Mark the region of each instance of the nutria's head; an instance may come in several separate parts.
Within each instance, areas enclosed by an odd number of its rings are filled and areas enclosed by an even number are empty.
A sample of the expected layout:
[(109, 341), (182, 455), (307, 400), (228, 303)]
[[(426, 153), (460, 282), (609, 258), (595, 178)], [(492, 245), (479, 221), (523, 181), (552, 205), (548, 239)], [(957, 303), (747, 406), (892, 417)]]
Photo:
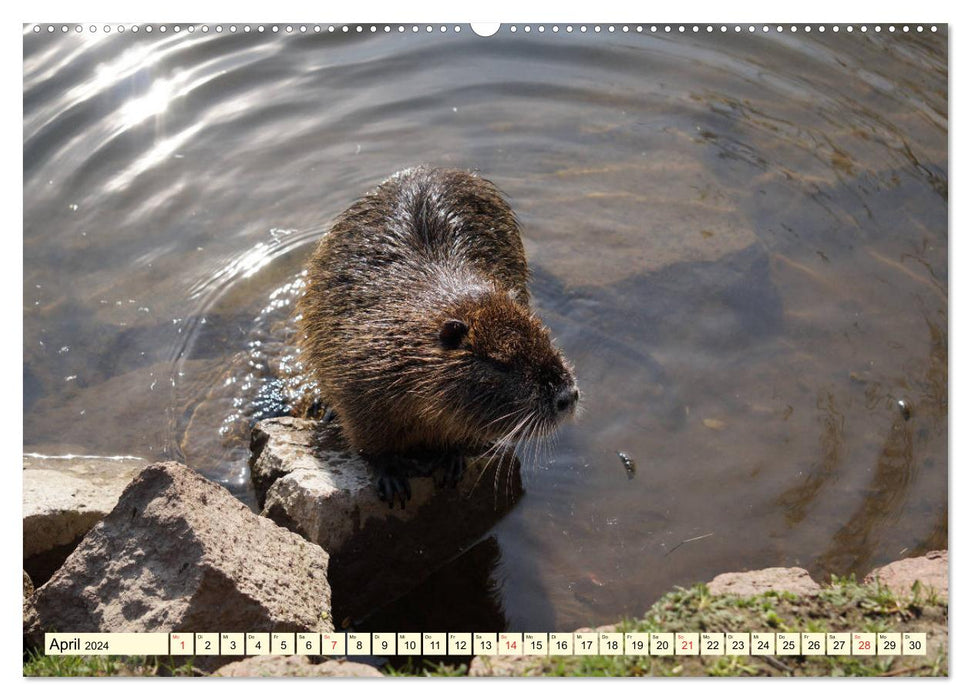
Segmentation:
[(467, 431), (466, 439), (485, 445), (497, 441), (510, 444), (526, 439), (551, 434), (563, 420), (573, 415), (578, 404), (579, 394), (572, 369), (552, 342), (549, 331), (531, 312), (508, 293), (495, 290), (463, 297), (429, 319), (437, 330), (431, 340), (446, 370), (426, 396), (431, 396), (430, 416), (447, 416), (447, 424)]

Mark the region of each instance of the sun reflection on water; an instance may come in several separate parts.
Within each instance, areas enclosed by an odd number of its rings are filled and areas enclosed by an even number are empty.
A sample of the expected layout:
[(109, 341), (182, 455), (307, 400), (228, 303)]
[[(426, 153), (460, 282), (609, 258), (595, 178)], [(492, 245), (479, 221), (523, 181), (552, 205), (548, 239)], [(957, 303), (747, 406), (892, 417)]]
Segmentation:
[(130, 100), (120, 109), (121, 129), (127, 129), (141, 122), (150, 117), (159, 115), (166, 111), (176, 92), (176, 79), (157, 78), (153, 83), (148, 92)]

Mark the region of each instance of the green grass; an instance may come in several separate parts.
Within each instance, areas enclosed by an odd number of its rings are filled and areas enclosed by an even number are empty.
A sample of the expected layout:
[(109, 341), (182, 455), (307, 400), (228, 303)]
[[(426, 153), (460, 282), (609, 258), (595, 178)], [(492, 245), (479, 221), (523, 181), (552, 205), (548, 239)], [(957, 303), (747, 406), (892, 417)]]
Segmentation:
[(164, 659), (157, 657), (129, 656), (48, 656), (40, 652), (27, 652), (27, 657), (23, 665), (23, 675), (33, 677), (94, 677), (117, 676), (190, 676), (199, 674), (193, 669), (191, 659), (186, 660)]
[(442, 661), (434, 661), (421, 657), (407, 657), (403, 663), (397, 663), (393, 666), (389, 665), (381, 669), (386, 676), (397, 677), (446, 677), (465, 676), (469, 670), (467, 664), (452, 664)]

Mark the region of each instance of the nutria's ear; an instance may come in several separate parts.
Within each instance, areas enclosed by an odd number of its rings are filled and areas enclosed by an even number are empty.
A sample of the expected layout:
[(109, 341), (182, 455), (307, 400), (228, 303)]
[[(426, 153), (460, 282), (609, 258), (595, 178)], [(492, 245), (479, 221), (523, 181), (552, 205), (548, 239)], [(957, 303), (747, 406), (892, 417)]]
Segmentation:
[(467, 334), (469, 329), (466, 323), (457, 319), (451, 319), (444, 322), (441, 327), (439, 335), (439, 339), (446, 348), (454, 349), (458, 347)]

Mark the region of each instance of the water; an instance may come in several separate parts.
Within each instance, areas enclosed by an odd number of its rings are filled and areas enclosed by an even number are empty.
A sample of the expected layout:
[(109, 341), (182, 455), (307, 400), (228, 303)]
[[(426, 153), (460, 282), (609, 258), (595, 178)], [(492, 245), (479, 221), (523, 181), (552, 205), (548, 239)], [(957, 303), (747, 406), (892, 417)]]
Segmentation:
[[(451, 590), (454, 628), (484, 620), (513, 629), (567, 630), (642, 613), (663, 591), (726, 571), (771, 566), (804, 566), (816, 575), (863, 573), (892, 559), (947, 545), (947, 32), (674, 35), (508, 32), (485, 39), (462, 33), (207, 34), (24, 32), (24, 450), (44, 453), (123, 454), (184, 460), (249, 502), (246, 421), (280, 405), (276, 380), (295, 368), (288, 316), (307, 254), (330, 219), (393, 171), (422, 162), (479, 170), (506, 191), (524, 226), (536, 307), (573, 363), (583, 392), (583, 416), (560, 432), (555, 448), (526, 468), (524, 499), (469, 556), (444, 569), (401, 609), (399, 622)], [(617, 451), (634, 461), (631, 475)]]

